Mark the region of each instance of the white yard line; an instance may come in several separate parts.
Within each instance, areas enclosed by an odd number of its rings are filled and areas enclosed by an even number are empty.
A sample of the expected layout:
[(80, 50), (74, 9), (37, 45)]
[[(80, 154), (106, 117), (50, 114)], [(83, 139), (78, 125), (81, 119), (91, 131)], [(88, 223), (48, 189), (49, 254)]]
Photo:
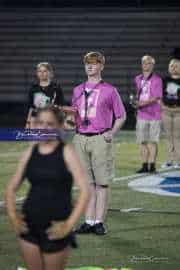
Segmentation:
[[(16, 204), (20, 204), (24, 201), (25, 197), (21, 197), (16, 199)], [(0, 201), (0, 208), (3, 208), (5, 206), (5, 202), (4, 201)]]
[[(154, 174), (151, 174), (147, 173), (142, 173), (144, 174), (135, 174), (127, 176), (117, 177), (114, 178), (113, 181), (114, 182), (129, 180), (133, 180), (137, 178), (142, 178), (148, 176), (153, 176), (153, 175)], [(171, 172), (169, 171), (178, 170), (174, 168), (170, 168), (168, 169), (159, 169), (157, 172), (157, 174), (155, 174), (154, 175), (158, 175), (158, 174), (166, 172)]]
[(20, 152), (17, 152), (13, 151), (15, 152), (11, 152), (1, 153), (0, 151), (0, 157), (5, 157), (18, 156), (22, 154), (23, 152), (24, 151)]

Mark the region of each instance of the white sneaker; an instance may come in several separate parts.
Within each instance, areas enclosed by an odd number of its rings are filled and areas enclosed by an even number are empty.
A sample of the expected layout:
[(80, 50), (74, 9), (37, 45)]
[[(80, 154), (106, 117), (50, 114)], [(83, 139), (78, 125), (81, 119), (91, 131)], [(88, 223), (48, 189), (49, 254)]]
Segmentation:
[(176, 163), (173, 167), (176, 169), (180, 169), (180, 163)]
[(166, 169), (164, 168), (169, 168), (173, 167), (173, 163), (171, 162), (166, 162), (162, 164), (161, 167), (161, 168)]

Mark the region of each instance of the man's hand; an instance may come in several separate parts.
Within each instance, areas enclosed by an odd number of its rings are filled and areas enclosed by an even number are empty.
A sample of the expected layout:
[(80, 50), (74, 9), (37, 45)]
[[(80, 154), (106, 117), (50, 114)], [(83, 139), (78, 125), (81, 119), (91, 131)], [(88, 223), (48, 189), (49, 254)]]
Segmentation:
[(74, 115), (78, 112), (77, 111), (73, 106), (58, 106), (59, 110), (60, 110), (65, 113), (67, 114), (71, 114)]
[(103, 134), (103, 135), (106, 142), (111, 142), (113, 138), (113, 134), (111, 130), (108, 131)]

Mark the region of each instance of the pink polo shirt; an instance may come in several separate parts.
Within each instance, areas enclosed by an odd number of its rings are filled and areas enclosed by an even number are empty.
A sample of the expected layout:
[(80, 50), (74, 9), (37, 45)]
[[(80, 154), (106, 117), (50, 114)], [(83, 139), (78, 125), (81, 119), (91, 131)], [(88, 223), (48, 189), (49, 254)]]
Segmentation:
[[(94, 133), (101, 132), (107, 129), (111, 129), (113, 124), (113, 120), (115, 119), (124, 117), (126, 113), (124, 106), (118, 92), (115, 87), (108, 83), (101, 81), (103, 82), (97, 83), (93, 83), (85, 82), (74, 88), (73, 92), (72, 105), (77, 110), (76, 123), (78, 132), (83, 133)], [(87, 116), (89, 123), (88, 125), (84, 125), (85, 113), (85, 91), (89, 92), (89, 95), (87, 99)]]
[(137, 93), (139, 96), (139, 101), (146, 101), (150, 99), (151, 98), (156, 97), (160, 99), (156, 101), (156, 102), (138, 109), (137, 116), (138, 119), (147, 120), (160, 120), (161, 118), (160, 100), (162, 97), (162, 81), (159, 75), (154, 74), (147, 80), (145, 80), (144, 76), (141, 74), (135, 77), (135, 84)]

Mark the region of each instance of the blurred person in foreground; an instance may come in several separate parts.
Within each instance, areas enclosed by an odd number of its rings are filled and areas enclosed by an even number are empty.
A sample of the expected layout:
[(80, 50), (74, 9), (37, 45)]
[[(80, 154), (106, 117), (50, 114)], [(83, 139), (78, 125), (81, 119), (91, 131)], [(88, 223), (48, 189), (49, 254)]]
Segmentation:
[[(16, 172), (7, 186), (5, 197), (7, 212), (16, 234), (26, 266), (28, 270), (63, 270), (65, 266), (72, 247), (76, 247), (76, 240), (73, 232), (73, 228), (86, 207), (89, 198), (89, 194), (86, 173), (81, 164), (78, 157), (75, 152), (73, 146), (69, 144), (64, 144), (60, 138), (50, 138), (44, 141), (40, 141), (30, 146), (25, 152), (19, 162)], [(49, 131), (55, 130), (59, 131), (62, 127), (63, 123), (63, 116), (57, 107), (47, 106), (36, 113), (37, 128)], [(21, 212), (17, 212), (15, 198), (17, 193), (25, 178), (27, 178), (31, 187), (25, 200), (22, 207)], [(73, 180), (79, 188), (79, 194), (73, 208), (71, 198), (72, 192), (72, 188)]]

